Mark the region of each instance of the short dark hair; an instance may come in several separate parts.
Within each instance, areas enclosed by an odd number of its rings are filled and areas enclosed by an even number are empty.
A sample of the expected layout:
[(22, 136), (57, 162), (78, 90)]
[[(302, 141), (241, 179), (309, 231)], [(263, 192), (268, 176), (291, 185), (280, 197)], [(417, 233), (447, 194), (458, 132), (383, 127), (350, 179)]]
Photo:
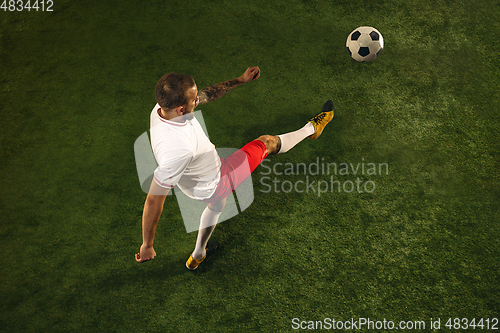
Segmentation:
[(188, 102), (186, 96), (186, 91), (191, 88), (195, 86), (195, 81), (191, 76), (183, 74), (170, 73), (163, 76), (158, 82), (156, 86), (155, 92), (155, 96), (158, 103), (162, 108), (168, 109), (172, 109), (181, 106), (186, 105)]

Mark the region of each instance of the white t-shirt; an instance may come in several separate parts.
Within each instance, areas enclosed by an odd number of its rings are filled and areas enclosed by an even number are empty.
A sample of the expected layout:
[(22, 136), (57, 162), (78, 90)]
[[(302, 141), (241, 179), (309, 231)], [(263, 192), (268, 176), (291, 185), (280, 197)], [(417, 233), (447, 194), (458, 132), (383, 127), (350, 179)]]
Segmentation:
[(171, 188), (176, 185), (190, 198), (201, 200), (210, 198), (214, 192), (220, 179), (220, 159), (214, 146), (204, 132), (200, 124), (194, 116), (190, 119), (186, 119), (181, 123), (162, 118), (159, 114), (160, 107), (157, 103), (151, 114), (151, 144), (158, 166), (154, 172), (154, 181), (163, 188)]

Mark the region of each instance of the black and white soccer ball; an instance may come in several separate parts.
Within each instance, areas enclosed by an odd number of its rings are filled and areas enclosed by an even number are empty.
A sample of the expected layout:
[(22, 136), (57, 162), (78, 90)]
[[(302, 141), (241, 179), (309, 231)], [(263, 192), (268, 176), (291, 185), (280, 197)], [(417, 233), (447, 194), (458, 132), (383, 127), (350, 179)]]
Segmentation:
[(372, 27), (363, 26), (356, 29), (349, 34), (346, 44), (347, 50), (352, 58), (357, 61), (362, 62), (366, 62), (374, 60), (382, 51), (384, 47), (384, 41), (381, 33), (376, 29)]

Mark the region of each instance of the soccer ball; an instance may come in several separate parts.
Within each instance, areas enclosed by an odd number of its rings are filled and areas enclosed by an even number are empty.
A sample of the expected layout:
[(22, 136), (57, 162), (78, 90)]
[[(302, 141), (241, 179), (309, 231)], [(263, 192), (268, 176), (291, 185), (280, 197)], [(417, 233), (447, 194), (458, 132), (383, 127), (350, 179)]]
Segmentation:
[(374, 60), (382, 52), (384, 45), (383, 38), (381, 34), (376, 28), (363, 26), (356, 29), (348, 36), (346, 44), (347, 50), (350, 56), (355, 60), (361, 62), (366, 62)]

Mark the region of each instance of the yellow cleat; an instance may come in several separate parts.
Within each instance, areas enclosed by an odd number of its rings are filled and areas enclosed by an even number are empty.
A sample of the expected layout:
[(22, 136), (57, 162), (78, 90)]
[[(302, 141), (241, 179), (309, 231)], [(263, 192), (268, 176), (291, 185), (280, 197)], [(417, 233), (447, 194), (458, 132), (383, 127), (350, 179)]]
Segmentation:
[(206, 257), (206, 255), (200, 260), (193, 259), (192, 255), (190, 255), (190, 256), (186, 263), (186, 267), (190, 270), (194, 270), (198, 268), (198, 267), (201, 263)]
[(196, 270), (203, 260), (217, 249), (219, 245), (217, 241), (213, 241), (211, 240), (207, 243), (205, 256), (200, 260), (198, 260), (194, 259), (191, 254), (190, 256), (186, 263), (186, 267), (190, 270)]
[(314, 139), (318, 138), (321, 134), (326, 125), (331, 121), (334, 116), (334, 114), (333, 107), (334, 109), (333, 103), (330, 99), (323, 105), (322, 112), (320, 113), (309, 121), (313, 124), (315, 131), (315, 133), (307, 137), (310, 139)]

